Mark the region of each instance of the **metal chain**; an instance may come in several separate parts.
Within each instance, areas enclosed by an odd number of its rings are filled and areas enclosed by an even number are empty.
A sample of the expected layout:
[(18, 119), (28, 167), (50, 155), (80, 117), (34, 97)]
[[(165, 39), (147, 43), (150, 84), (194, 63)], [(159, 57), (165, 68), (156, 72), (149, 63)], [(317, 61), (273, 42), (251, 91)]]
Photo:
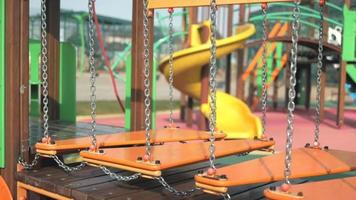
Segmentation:
[(19, 164), (24, 167), (24, 169), (28, 170), (31, 169), (38, 164), (38, 161), (40, 157), (41, 156), (37, 153), (36, 153), (34, 158), (31, 163), (28, 163), (21, 157), (18, 158), (18, 164)]
[(196, 191), (197, 191), (197, 188), (195, 188), (188, 190), (184, 191), (180, 191), (174, 188), (167, 183), (163, 177), (157, 177), (156, 180), (158, 180), (158, 181), (165, 189), (171, 193), (172, 193), (176, 196), (183, 197), (189, 196)]
[(229, 193), (225, 193), (223, 195), (222, 193), (222, 197), (225, 199), (223, 200), (231, 200), (231, 195), (230, 197)]
[(48, 64), (47, 35), (47, 24), (46, 19), (47, 21), (46, 10), (47, 10), (46, 5), (46, 0), (41, 0), (41, 49), (42, 79), (42, 93), (43, 97), (42, 101), (43, 105), (43, 128), (44, 128), (43, 132), (43, 136), (47, 139), (49, 138), (49, 130), (48, 132), (49, 126), (49, 122), (48, 124), (49, 119), (48, 112), (49, 110), (48, 105), (49, 101), (48, 96)]
[(100, 166), (100, 168), (105, 174), (110, 176), (111, 178), (116, 179), (116, 180), (121, 182), (122, 181), (127, 182), (138, 179), (139, 178), (141, 174), (140, 173), (136, 173), (132, 175), (128, 176), (125, 176), (119, 175), (110, 171), (109, 169), (104, 166)]
[(85, 167), (87, 165), (84, 163), (80, 163), (79, 165), (72, 167), (71, 167), (67, 165), (62, 161), (59, 159), (57, 155), (54, 155), (50, 157), (53, 158), (53, 159), (57, 164), (60, 168), (62, 168), (65, 172), (69, 173), (73, 172), (78, 171)]
[(288, 117), (287, 121), (288, 123), (286, 132), (287, 132), (286, 150), (285, 161), (285, 169), (284, 173), (285, 179), (285, 183), (290, 184), (290, 180), (289, 179), (291, 172), (292, 148), (294, 128), (294, 115), (295, 105), (294, 101), (296, 94), (295, 87), (296, 83), (297, 61), (299, 31), (300, 23), (300, 10), (299, 6), (300, 4), (300, 0), (295, 0), (294, 2), (295, 6), (293, 10), (293, 14), (292, 31), (292, 46), (291, 50), (290, 73), (290, 84), (288, 94), (289, 98), (288, 107)]
[(320, 116), (320, 110), (321, 94), (320, 96), (321, 90), (321, 74), (323, 66), (323, 35), (324, 11), (324, 6), (322, 5), (320, 5), (320, 16), (319, 35), (319, 41), (318, 54), (317, 73), (317, 93), (316, 98), (317, 102), (315, 110), (315, 122), (314, 139), (314, 143), (318, 144), (319, 143), (320, 129), (319, 129), (321, 121)]
[(173, 69), (173, 50), (174, 52), (173, 45), (173, 8), (172, 11), (169, 11), (169, 51), (169, 100), (170, 106), (169, 121), (172, 128), (174, 123), (173, 116), (173, 82), (174, 78)]
[(216, 23), (216, 15), (217, 7), (216, 0), (211, 0), (210, 7), (211, 35), (210, 39), (211, 43), (210, 53), (211, 51), (210, 62), (210, 75), (209, 79), (210, 93), (210, 104), (209, 102), (210, 110), (210, 117), (209, 124), (210, 138), (209, 137), (210, 144), (209, 149), (210, 157), (209, 155), (210, 166), (211, 168), (216, 169), (214, 162), (215, 162), (215, 139), (216, 115), (216, 73), (217, 69), (216, 62), (217, 58), (216, 57)]
[(149, 159), (151, 155), (150, 131), (151, 125), (151, 108), (150, 85), (150, 81), (149, 77), (150, 75), (149, 50), (149, 38), (148, 11), (149, 13), (148, 6), (148, 0), (143, 0), (143, 7), (144, 7), (143, 11), (144, 41), (144, 93), (145, 97), (144, 101), (145, 107), (145, 125), (146, 147), (145, 154)]
[(262, 88), (263, 86), (262, 97), (261, 105), (262, 113), (262, 133), (264, 136), (266, 129), (266, 125), (267, 101), (267, 84), (266, 86), (267, 78), (267, 63), (266, 59), (267, 53), (267, 28), (267, 6), (262, 6), (263, 18), (263, 49), (262, 60), (263, 68), (262, 77)]
[(90, 134), (91, 138), (91, 142), (95, 150), (96, 148), (97, 150), (97, 140), (95, 132), (96, 130), (96, 77), (95, 56), (95, 41), (94, 37), (95, 32), (94, 19), (94, 8), (95, 0), (89, 0), (88, 2), (89, 16), (89, 21), (88, 25), (89, 33), (89, 59), (90, 81), (90, 96), (91, 118), (91, 130)]

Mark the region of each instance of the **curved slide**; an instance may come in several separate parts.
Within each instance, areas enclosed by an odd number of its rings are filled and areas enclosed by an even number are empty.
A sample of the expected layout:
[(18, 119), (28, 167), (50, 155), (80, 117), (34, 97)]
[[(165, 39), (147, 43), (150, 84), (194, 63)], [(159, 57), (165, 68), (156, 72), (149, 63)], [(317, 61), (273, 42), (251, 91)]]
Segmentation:
[[(192, 25), (191, 43), (193, 47), (175, 52), (173, 56), (174, 62), (174, 87), (186, 94), (196, 99), (199, 99), (201, 95), (201, 71), (203, 66), (209, 64), (210, 52), (210, 46), (209, 41), (206, 43), (201, 43), (200, 38), (196, 36), (199, 30), (199, 25)], [(248, 106), (242, 101), (233, 96), (217, 90), (217, 129), (226, 133), (228, 138), (248, 138), (261, 137), (262, 132), (261, 123), (258, 117), (252, 114)], [(250, 24), (237, 27), (237, 35), (236, 35), (223, 39), (217, 41), (217, 57), (219, 58), (232, 52), (239, 48), (244, 48), (244, 42), (255, 33), (255, 27)], [(161, 61), (159, 69), (165, 76), (167, 80), (169, 76), (169, 66), (168, 57)], [(201, 104), (201, 110), (205, 117), (208, 117), (210, 112), (208, 104)]]

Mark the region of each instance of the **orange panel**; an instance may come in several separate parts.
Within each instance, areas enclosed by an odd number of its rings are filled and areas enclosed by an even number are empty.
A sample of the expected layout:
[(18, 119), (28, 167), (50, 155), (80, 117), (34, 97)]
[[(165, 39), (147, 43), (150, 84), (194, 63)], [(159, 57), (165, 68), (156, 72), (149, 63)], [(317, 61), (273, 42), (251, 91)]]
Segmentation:
[[(187, 143), (185, 144), (175, 143), (157, 146), (153, 146), (151, 151), (152, 161), (159, 160), (161, 164), (157, 165), (153, 165), (142, 162), (138, 162), (137, 158), (145, 155), (145, 147), (114, 148), (106, 149), (104, 150), (104, 154), (99, 154), (87, 151), (83, 151), (79, 154), (85, 159), (86, 158), (110, 163), (148, 170), (155, 171), (168, 169), (198, 162), (208, 160), (209, 156), (209, 142), (198, 142), (196, 143)], [(216, 151), (215, 153), (217, 157), (227, 156), (240, 153), (249, 152), (255, 150), (269, 147), (274, 145), (274, 141), (244, 140), (228, 140), (224, 141), (215, 141)]]
[[(343, 200), (352, 200), (356, 199), (356, 177), (352, 177), (348, 178), (338, 179), (317, 182), (313, 182), (297, 185), (292, 185), (290, 192), (297, 194), (297, 193), (302, 192), (303, 194), (303, 200), (333, 200), (338, 199)], [(273, 191), (266, 190), (264, 193), (266, 198), (276, 200), (293, 200), (287, 197), (282, 193), (278, 193)], [(336, 197), (337, 194), (337, 198)]]
[[(283, 180), (284, 176), (284, 165), (285, 153), (280, 153), (274, 155), (265, 157), (258, 159), (232, 165), (217, 169), (217, 175), (226, 175), (228, 180), (217, 180), (197, 175), (195, 176), (195, 180), (200, 183), (217, 187), (223, 187), (236, 186), (250, 184)], [(349, 171), (356, 166), (350, 166), (343, 161), (347, 158), (340, 158), (335, 156), (334, 150), (330, 150), (326, 151), (317, 149), (305, 148), (294, 149), (292, 153), (292, 159), (291, 178), (298, 178), (315, 176), (339, 173)], [(356, 159), (356, 152), (344, 152), (345, 155), (349, 156), (348, 160)], [(342, 155), (341, 151), (336, 151)]]
[[(152, 143), (173, 142), (183, 141), (198, 140), (205, 140), (209, 139), (209, 133), (205, 131), (189, 130), (185, 129), (171, 128), (156, 130), (152, 131), (151, 139)], [(134, 132), (130, 132), (111, 134), (97, 135), (97, 140), (100, 147), (106, 147), (123, 146), (145, 144), (145, 131), (138, 131)], [(57, 140), (56, 144), (36, 143), (36, 149), (48, 151), (60, 151), (79, 150), (88, 148), (91, 144), (91, 140), (90, 137), (82, 137), (80, 138), (76, 138), (64, 140)], [(218, 133), (214, 136), (219, 139), (225, 138), (226, 134)]]
[(0, 175), (0, 195), (1, 199), (10, 200), (14, 199), (12, 197), (12, 195), (6, 183), (2, 177)]

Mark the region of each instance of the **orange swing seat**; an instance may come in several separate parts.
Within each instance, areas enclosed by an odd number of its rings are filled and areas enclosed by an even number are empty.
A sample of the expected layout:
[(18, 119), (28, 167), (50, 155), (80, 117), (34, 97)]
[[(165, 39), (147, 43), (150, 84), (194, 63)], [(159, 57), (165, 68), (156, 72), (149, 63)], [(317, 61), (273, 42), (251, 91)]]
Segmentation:
[[(208, 140), (210, 136), (209, 132), (204, 131), (190, 130), (186, 129), (174, 128), (164, 128), (166, 129), (154, 130), (151, 131), (151, 143), (177, 142), (197, 140)], [(91, 144), (91, 137), (81, 137), (79, 138), (68, 139), (62, 140), (56, 140), (54, 144), (40, 142), (35, 145), (37, 153), (44, 155), (55, 155), (59, 153), (82, 150), (88, 148)], [(127, 132), (114, 134), (96, 135), (97, 143), (100, 148), (105, 147), (116, 147), (125, 146), (142, 145), (146, 143), (145, 136), (145, 131), (136, 131), (134, 132)], [(226, 134), (222, 133), (218, 133), (214, 135), (217, 139), (221, 139), (225, 138)]]
[[(196, 186), (204, 190), (205, 192), (218, 194), (227, 193), (229, 187), (277, 181), (284, 180), (285, 153), (279, 153), (273, 155), (249, 161), (228, 166), (217, 169), (216, 173), (213, 177), (206, 174), (199, 174), (195, 176)], [(352, 152), (336, 150), (309, 148), (299, 148), (292, 151), (292, 165), (290, 178), (299, 178), (317, 176), (339, 173), (356, 170), (356, 152)]]
[[(124, 148), (114, 148), (104, 149), (102, 153), (98, 153), (90, 151), (82, 151), (80, 154), (84, 161), (92, 165), (112, 167), (138, 173), (144, 176), (153, 177), (158, 177), (162, 175), (162, 171), (168, 169), (204, 161), (209, 159), (209, 142), (192, 142), (187, 144), (174, 143), (163, 145), (151, 146), (151, 157), (150, 161), (145, 161), (141, 158), (145, 155), (145, 146)], [(216, 141), (215, 144), (216, 149), (215, 153), (216, 157), (220, 157), (243, 153), (271, 147), (275, 144), (273, 140), (264, 141), (260, 140), (226, 140), (224, 141)]]
[(267, 199), (274, 200), (296, 200), (300, 199), (305, 200), (333, 200), (337, 199), (342, 200), (354, 200), (356, 197), (356, 177), (352, 177), (348, 178), (344, 178), (322, 181), (316, 182), (312, 182), (296, 185), (292, 185), (288, 193), (282, 193), (278, 191), (269, 189), (265, 190), (264, 194)]

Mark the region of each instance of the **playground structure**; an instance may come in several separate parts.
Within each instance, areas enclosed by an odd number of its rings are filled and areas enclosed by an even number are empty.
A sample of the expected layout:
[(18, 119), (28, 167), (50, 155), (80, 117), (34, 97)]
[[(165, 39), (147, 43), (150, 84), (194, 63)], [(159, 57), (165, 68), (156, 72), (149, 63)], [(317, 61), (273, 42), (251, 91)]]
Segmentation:
[[(139, 39), (145, 38), (152, 46), (152, 40), (142, 33), (142, 26), (134, 26), (141, 23), (149, 13), (141, 11), (146, 7), (139, 1), (134, 1), (134, 17), (133, 27), (138, 30), (133, 31), (132, 68), (131, 103), (130, 126), (132, 132), (118, 135), (120, 139), (102, 139), (98, 136), (98, 146), (91, 141), (84, 142), (80, 139), (68, 140), (61, 145), (62, 140), (52, 140), (48, 137), (35, 145), (39, 156), (53, 158), (58, 153), (63, 154), (67, 150), (80, 149), (90, 149), (86, 151), (82, 151), (81, 155), (88, 164), (108, 170), (104, 167), (112, 167), (138, 173), (127, 178), (129, 179), (139, 177), (157, 179), (164, 187), (177, 195), (187, 195), (188, 193), (181, 192), (170, 187), (161, 176), (164, 171), (180, 166), (207, 160), (208, 153), (201, 149), (208, 149), (209, 144), (204, 142), (183, 144), (170, 144), (156, 145), (156, 144), (194, 140), (212, 140), (208, 133), (204, 131), (191, 132), (174, 128), (172, 124), (161, 132), (173, 131), (172, 138), (164, 136), (162, 140), (151, 140), (147, 135), (150, 129), (146, 122), (150, 115), (144, 115), (148, 106), (143, 103), (147, 97), (137, 91), (143, 91), (150, 87), (145, 84), (149, 78), (153, 79), (151, 73), (142, 77), (141, 71), (147, 71), (147, 63), (153, 63), (152, 56), (140, 59), (141, 52), (153, 51), (147, 47), (143, 48)], [(214, 164), (208, 171), (195, 176), (197, 186), (207, 193), (221, 194), (228, 199), (227, 187), (276, 180), (284, 180), (283, 168), (273, 166), (274, 162), (280, 166), (285, 155), (281, 153), (256, 160), (228, 166), (215, 170)], [(259, 132), (259, 120), (251, 114), (248, 107), (241, 101), (221, 92), (217, 92), (216, 112), (221, 114), (230, 115), (232, 107), (245, 112), (239, 120), (244, 125), (251, 124), (248, 129), (252, 129), (254, 133), (241, 134), (246, 130), (241, 130), (241, 123), (229, 130), (228, 126), (224, 126), (225, 121), (216, 120), (216, 125), (208, 126), (211, 134), (220, 129), (227, 133), (215, 134), (214, 140), (226, 137), (235, 138), (250, 138), (250, 140), (234, 140), (228, 141), (224, 140), (215, 142), (216, 150), (214, 157), (224, 156), (272, 147), (274, 142), (267, 139), (265, 135)], [(171, 57), (175, 62), (175, 66), (181, 66), (174, 70), (174, 80), (173, 85), (178, 89), (201, 101), (201, 111), (206, 117), (211, 117), (209, 106), (212, 100), (208, 100), (209, 90), (205, 96), (203, 77), (204, 73), (200, 74), (202, 68), (209, 63), (210, 52), (210, 44), (197, 43), (198, 39), (192, 39), (191, 47), (176, 53), (171, 52)], [(293, 150), (293, 156), (298, 160), (304, 160), (309, 164), (291, 162), (294, 167), (291, 178), (314, 176), (351, 171), (355, 169), (354, 162), (350, 158), (354, 157), (354, 153), (334, 150), (315, 148), (319, 146), (314, 144), (310, 147)], [(6, 93), (6, 97), (16, 101), (12, 102), (6, 101), (5, 119), (7, 124), (5, 133), (15, 137), (6, 137), (6, 145), (12, 145), (23, 148), (29, 137), (25, 122), (29, 122), (26, 98), (22, 94), (29, 95), (27, 91), (22, 89), (20, 94)], [(19, 70), (24, 73), (25, 77), (16, 72), (6, 71), (6, 86), (24, 88), (22, 79), (28, 82), (28, 62), (21, 59), (16, 60), (16, 55), (28, 56), (28, 48), (24, 34), (6, 36), (6, 39), (14, 40), (19, 39), (26, 48), (19, 51), (10, 50), (5, 62), (11, 64), (16, 63), (23, 67)], [(48, 36), (48, 63), (56, 62), (48, 72), (50, 83), (53, 78), (53, 74), (59, 76), (59, 56), (53, 53), (59, 48), (58, 29), (52, 27), (58, 24), (58, 13), (59, 3), (48, 1), (48, 18), (49, 22), (48, 33), (52, 36), (57, 34), (57, 39)], [(216, 41), (216, 57), (226, 55), (242, 47), (241, 43), (253, 34), (253, 25), (243, 25), (239, 27), (236, 36)], [(2, 174), (14, 195), (15, 187), (15, 180), (13, 176), (16, 172), (16, 161), (20, 148), (15, 148), (14, 152), (7, 151), (5, 155), (7, 161), (5, 170)], [(69, 199), (61, 194), (56, 194), (45, 189), (24, 183), (20, 181), (17, 185), (18, 198), (26, 198), (26, 191), (32, 191), (50, 197), (60, 199)], [(196, 6), (209, 5), (210, 1), (193, 2), (183, 1), (168, 1), (151, 0), (146, 8), (165, 8), (185, 6)], [(107, 145), (100, 141), (120, 141), (125, 146), (145, 144), (146, 147), (101, 148), (110, 146), (120, 146), (120, 144)], [(170, 63), (170, 58), (162, 61), (159, 68), (165, 75), (168, 79), (173, 75), (169, 73)], [(260, 162), (273, 164), (268, 167), (277, 176), (272, 176), (262, 170), (254, 168)], [(60, 95), (56, 86), (49, 84), (50, 98), (57, 97), (55, 101), (60, 102)], [(59, 108), (52, 104), (49, 109), (50, 118), (58, 119)], [(203, 53), (198, 59), (192, 59), (196, 62), (188, 65), (186, 59), (194, 53)], [(266, 197), (273, 198), (269, 194), (276, 195), (279, 200), (280, 190), (270, 189), (265, 191)], [(25, 6), (23, 2), (13, 2), (5, 4), (11, 8)], [(134, 140), (131, 133), (139, 132), (138, 142), (127, 143)], [(286, 63), (280, 63), (281, 68), (270, 75), (276, 77)], [(147, 25), (152, 32), (152, 16), (148, 17)], [(147, 154), (147, 147), (152, 148), (152, 163)], [(21, 153), (27, 161), (29, 156), (25, 147)], [(187, 73), (194, 78), (191, 83), (184, 79)], [(264, 56), (268, 55), (268, 49), (264, 40), (265, 48), (261, 50)], [(321, 160), (305, 159), (308, 155), (313, 155)], [(267, 88), (265, 78), (262, 82), (262, 89)], [(26, 30), (26, 23), (21, 23), (22, 30)], [(255, 178), (255, 171), (264, 173)], [(350, 60), (346, 63), (353, 66), (354, 60)], [(232, 106), (227, 109), (223, 109), (229, 102)], [(237, 112), (233, 117), (239, 117), (242, 112)], [(24, 17), (23, 12), (12, 14), (17, 15)], [(107, 175), (114, 176), (111, 171), (106, 171)], [(236, 173), (236, 169), (241, 169), (242, 174)], [(277, 38), (276, 41), (282, 42), (284, 38)], [(266, 60), (261, 66), (266, 69)], [(223, 4), (229, 4), (234, 2), (229, 0)], [(47, 149), (56, 145), (58, 149)], [(12, 30), (16, 28), (9, 25), (8, 29)], [(211, 11), (216, 12), (216, 8), (212, 6)], [(167, 152), (174, 152), (174, 156), (167, 154)], [(294, 197), (294, 192), (286, 194)], [(126, 178), (116, 176), (117, 180)], [(24, 120), (15, 120), (14, 116)], [(259, 76), (258, 71), (252, 76)], [(186, 156), (193, 151), (194, 155)], [(17, 20), (11, 16), (10, 16), (10, 20)], [(252, 172), (243, 173), (247, 169)], [(208, 31), (214, 34), (214, 29)], [(279, 60), (286, 62), (286, 58)], [(188, 87), (192, 83), (195, 87)], [(188, 135), (176, 134), (180, 132)], [(72, 147), (66, 149), (67, 144)], [(324, 163), (322, 167), (317, 163)], [(82, 145), (80, 148), (74, 144)], [(95, 52), (90, 52), (91, 57)], [(51, 74), (52, 70), (58, 71)], [(248, 3), (242, 1), (236, 3)], [(210, 38), (216, 38), (213, 34)], [(282, 194), (286, 191), (282, 188)], [(349, 8), (353, 7), (350, 2)], [(210, 54), (214, 56), (214, 51)], [(94, 71), (91, 75), (93, 79)], [(21, 171), (19, 176), (23, 176)], [(345, 68), (343, 72), (347, 73)], [(40, 149), (42, 144), (44, 148)], [(288, 176), (286, 179), (288, 184)], [(147, 129), (144, 131), (138, 130)]]

